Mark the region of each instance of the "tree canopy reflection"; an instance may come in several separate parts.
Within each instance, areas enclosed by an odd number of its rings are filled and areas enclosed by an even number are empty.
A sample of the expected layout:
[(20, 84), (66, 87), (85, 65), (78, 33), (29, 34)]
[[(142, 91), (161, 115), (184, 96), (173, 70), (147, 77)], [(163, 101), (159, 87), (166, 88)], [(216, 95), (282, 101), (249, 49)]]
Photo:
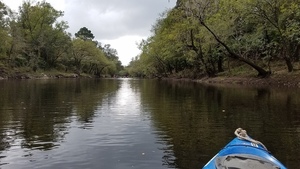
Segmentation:
[(118, 88), (118, 83), (107, 83), (107, 81), (102, 81), (91, 79), (76, 80), (72, 79), (65, 79), (57, 81), (48, 80), (16, 81), (6, 81), (0, 82), (0, 93), (3, 95), (0, 99), (0, 151), (8, 149), (12, 146), (17, 146), (19, 143), (22, 148), (46, 150), (52, 149), (59, 145), (59, 143), (63, 141), (65, 134), (67, 134), (71, 123), (75, 119), (72, 117), (77, 117), (76, 121), (84, 126), (92, 127), (93, 118), (98, 107), (100, 107), (104, 100), (103, 99), (107, 94), (116, 91)]
[[(151, 111), (154, 126), (158, 129), (157, 136), (163, 146), (166, 155), (163, 159), (164, 163), (172, 168), (188, 169), (191, 168), (200, 168), (228, 142), (234, 137), (233, 133), (236, 128), (241, 127), (245, 128), (254, 137), (267, 144), (267, 147), (271, 150), (273, 154), (289, 166), (288, 162), (293, 161), (294, 158), (300, 156), (299, 145), (300, 136), (299, 131), (300, 126), (299, 105), (299, 91), (278, 89), (262, 88), (224, 87), (219, 87), (200, 85), (196, 83), (172, 81), (143, 81), (141, 86), (142, 102), (146, 109)], [(297, 162), (295, 161), (290, 166), (297, 166)], [(172, 152), (173, 156), (169, 154)]]

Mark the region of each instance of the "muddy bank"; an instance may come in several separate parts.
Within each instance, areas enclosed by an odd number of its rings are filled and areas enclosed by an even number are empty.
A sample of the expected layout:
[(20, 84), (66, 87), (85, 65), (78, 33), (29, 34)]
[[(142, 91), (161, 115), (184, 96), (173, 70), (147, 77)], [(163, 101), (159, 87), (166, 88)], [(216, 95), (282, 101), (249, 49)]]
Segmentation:
[(232, 85), (251, 86), (255, 86), (262, 87), (266, 86), (279, 87), (300, 87), (300, 76), (286, 75), (275, 75), (277, 76), (273, 76), (266, 78), (246, 77), (224, 77), (204, 78), (196, 80), (195, 79), (196, 82), (208, 84), (228, 85)]
[(71, 73), (53, 72), (38, 72), (40, 73), (34, 72), (29, 72), (11, 71), (6, 71), (3, 69), (1, 70), (0, 68), (0, 80), (11, 79), (46, 79), (63, 78), (82, 78), (80, 77), (88, 78), (92, 78), (91, 76), (83, 74), (84, 75), (79, 75), (75, 73)]
[[(226, 85), (249, 86), (253, 86), (262, 87), (266, 86), (279, 87), (300, 87), (300, 74), (285, 73), (283, 74), (274, 74), (267, 78), (262, 78), (247, 76), (219, 76), (211, 78), (205, 77), (200, 79), (174, 78), (166, 78), (166, 80), (169, 80), (192, 81), (205, 84), (220, 85)], [(95, 78), (91, 76), (84, 74), (79, 75), (75, 73), (57, 72), (38, 72), (40, 73), (32, 72), (21, 72), (17, 71), (11, 72), (3, 70), (5, 69), (0, 69), (0, 80), (11, 79), (44, 79), (67, 78)]]

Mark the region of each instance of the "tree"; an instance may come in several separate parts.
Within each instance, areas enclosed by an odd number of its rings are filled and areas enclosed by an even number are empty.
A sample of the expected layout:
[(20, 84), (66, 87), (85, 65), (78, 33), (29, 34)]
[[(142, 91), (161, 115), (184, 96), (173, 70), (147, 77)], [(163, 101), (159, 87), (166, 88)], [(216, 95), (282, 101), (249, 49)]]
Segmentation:
[(233, 63), (239, 65), (244, 64), (255, 70), (258, 74), (258, 77), (268, 77), (271, 73), (271, 61), (282, 59), (285, 61), (289, 71), (293, 70), (292, 62), (300, 60), (300, 40), (299, 36), (300, 32), (300, 23), (299, 0), (278, 1), (270, 0), (249, 0), (245, 1), (227, 0), (178, 0), (175, 8), (162, 14), (153, 27), (152, 30), (153, 35), (146, 40), (141, 42), (139, 47), (142, 51), (138, 58), (132, 61), (130, 65), (130, 69), (144, 74), (159, 77), (174, 75), (178, 77), (195, 74), (191, 77), (200, 76), (204, 73), (209, 76), (214, 76), (219, 72), (225, 71), (223, 70), (224, 61), (228, 60), (228, 69), (230, 66), (229, 61), (234, 61)]
[(84, 40), (79, 38), (72, 40), (72, 57), (71, 59), (76, 69), (76, 71), (79, 75), (82, 71), (88, 73), (92, 73), (97, 76), (100, 77), (100, 76), (104, 69), (110, 65), (110, 63), (106, 58), (103, 53), (96, 45), (93, 41), (89, 40)]
[(110, 71), (111, 76), (113, 76), (120, 71), (124, 69), (124, 67), (122, 65), (121, 61), (119, 59), (117, 50), (113, 48), (112, 49), (110, 44), (106, 44), (102, 47), (103, 46), (98, 47), (104, 52), (105, 57), (113, 63), (111, 67), (110, 65), (109, 73)]
[(7, 57), (6, 53), (9, 47), (8, 41), (9, 43), (10, 38), (8, 34), (7, 22), (5, 18), (6, 17), (8, 16), (8, 10), (4, 3), (3, 4), (0, 0), (0, 35), (1, 39), (0, 44), (0, 63), (1, 61), (2, 60), (6, 60)]
[[(40, 67), (41, 68), (49, 68), (53, 66), (55, 61), (60, 57), (59, 47), (65, 48), (64, 44), (68, 44), (68, 35), (65, 31), (67, 27), (66, 23), (62, 21), (57, 23), (57, 19), (62, 16), (63, 16), (63, 12), (55, 10), (50, 4), (44, 1), (38, 2), (33, 6), (30, 1), (28, 1), (23, 3), (19, 10), (20, 15), (18, 19), (18, 23), (21, 28), (23, 38), (26, 43), (26, 47), (23, 51), (23, 55), (27, 61), (27, 66), (31, 67), (35, 70)], [(65, 39), (62, 43), (61, 39)], [(63, 38), (57, 38), (62, 36)]]
[(258, 72), (258, 76), (261, 77), (266, 77), (270, 75), (270, 72), (267, 71), (263, 68), (246, 58), (241, 56), (236, 53), (230, 48), (226, 42), (221, 39), (212, 28), (214, 26), (209, 26), (207, 23), (213, 22), (219, 24), (225, 21), (226, 22), (234, 21), (233, 19), (229, 18), (225, 18), (221, 20), (214, 20), (219, 18), (220, 14), (218, 13), (221, 8), (222, 10), (222, 4), (226, 4), (225, 1), (221, 4), (222, 0), (213, 0), (215, 1), (207, 0), (200, 1), (194, 0), (188, 0), (186, 4), (185, 5), (184, 9), (191, 17), (195, 17), (199, 22), (214, 38), (218, 43), (224, 47), (229, 54), (228, 56), (236, 60), (242, 61), (243, 62), (247, 64), (253, 68)]
[(145, 74), (144, 73), (143, 68), (144, 64), (140, 62), (142, 62), (142, 61), (136, 58), (134, 59), (132, 59), (132, 60), (129, 65), (129, 66), (126, 67), (125, 72), (123, 72), (123, 76), (127, 76), (130, 75), (131, 77), (135, 77), (142, 78), (147, 75)]
[(87, 57), (91, 56), (91, 52), (96, 46), (90, 41), (85, 41), (81, 39), (77, 38), (79, 39), (74, 39), (72, 42), (72, 56), (71, 61), (72, 59), (73, 64), (76, 68), (77, 73), (78, 72), (81, 72), (82, 66), (83, 66), (82, 63), (83, 60), (89, 58)]
[[(211, 36), (208, 36), (203, 27), (200, 27), (198, 23), (192, 18), (187, 16), (183, 10), (176, 8), (163, 14), (157, 21), (152, 30), (153, 36), (144, 41), (140, 45), (140, 49), (143, 51), (140, 58), (147, 68), (145, 72), (152, 72), (153, 75), (159, 77), (172, 75), (170, 74), (175, 74), (180, 77), (188, 77), (195, 78), (204, 74), (214, 77), (218, 70), (222, 71), (222, 58), (219, 51), (217, 43), (212, 40)], [(216, 64), (219, 62), (218, 69), (217, 71)]]
[(289, 72), (292, 72), (294, 68), (292, 63), (295, 59), (299, 58), (300, 42), (299, 36), (300, 32), (299, 25), (300, 27), (300, 14), (299, 10), (300, 6), (300, 1), (298, 0), (279, 1), (269, 0), (251, 0), (246, 4), (248, 8), (249, 17), (255, 18), (257, 27), (261, 27), (264, 32), (267, 39), (267, 45), (278, 51), (274, 52), (285, 61)]
[(88, 28), (84, 27), (82, 27), (76, 34), (75, 32), (75, 37), (80, 38), (84, 40), (90, 40), (94, 39), (94, 36), (92, 32)]
[(185, 19), (180, 16), (180, 14), (171, 11), (163, 13), (151, 30), (154, 35), (148, 38), (148, 39), (141, 42), (139, 48), (143, 51), (140, 57), (144, 65), (146, 74), (150, 74), (151, 76), (162, 77), (166, 77), (172, 74), (178, 74), (179, 76), (183, 75), (186, 71), (194, 66), (194, 55), (189, 52), (186, 46), (186, 31), (190, 26), (186, 23)]
[(117, 57), (118, 53), (117, 50), (113, 48), (112, 49), (110, 44), (106, 44), (102, 47), (101, 48), (105, 54), (108, 59), (113, 60), (118, 60), (118, 55)]
[(43, 48), (42, 53), (42, 57), (45, 63), (44, 68), (52, 68), (56, 67), (58, 63), (63, 57), (69, 53), (70, 53), (71, 43), (71, 39), (70, 37), (71, 35), (64, 31), (68, 28), (65, 22), (61, 22), (61, 23), (56, 24), (54, 28), (48, 31), (50, 32), (44, 35), (47, 40), (45, 43), (47, 47)]
[[(218, 44), (205, 32), (206, 30), (197, 23), (194, 18), (188, 17), (184, 11), (179, 9), (174, 9), (176, 10), (171, 11), (168, 18), (173, 18), (174, 21), (170, 21), (173, 25), (171, 28), (170, 34), (177, 33), (177, 37), (175, 41), (179, 41), (181, 45), (182, 50), (183, 50), (182, 54), (189, 62), (192, 66), (194, 70), (200, 74), (204, 72), (210, 77), (214, 77), (218, 70), (222, 72), (222, 58), (219, 54)], [(217, 62), (220, 62), (217, 71), (216, 66)], [(176, 32), (172, 31), (176, 30)]]

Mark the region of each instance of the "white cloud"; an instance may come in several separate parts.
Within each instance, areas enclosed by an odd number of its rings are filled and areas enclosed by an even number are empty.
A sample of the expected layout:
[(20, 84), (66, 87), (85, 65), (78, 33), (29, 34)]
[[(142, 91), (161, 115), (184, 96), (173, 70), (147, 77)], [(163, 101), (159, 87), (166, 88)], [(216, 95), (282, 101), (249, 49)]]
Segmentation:
[[(175, 7), (176, 0), (47, 0), (55, 9), (64, 11), (64, 16), (61, 20), (67, 21), (70, 28), (67, 30), (74, 35), (80, 28), (85, 27), (91, 30), (97, 40), (103, 43), (111, 44), (111, 47), (117, 50), (121, 61), (125, 66), (130, 62), (132, 58), (139, 54), (139, 50), (137, 48), (136, 43), (149, 36), (151, 27), (162, 12), (169, 8)], [(14, 10), (18, 11), (18, 6), (22, 5), (22, 0), (1, 0), (7, 5)]]
[[(17, 11), (18, 11), (19, 6), (21, 6), (24, 0), (1, 0), (1, 1), (12, 9), (12, 10)], [(55, 9), (59, 10), (64, 11), (65, 7), (65, 0), (46, 0), (46, 2), (50, 3)], [(31, 1), (34, 2), (36, 1)]]
[(137, 43), (141, 42), (141, 40), (146, 38), (147, 37), (137, 36), (122, 36), (122, 37), (112, 40), (108, 40), (100, 41), (105, 44), (110, 44), (112, 48), (119, 49), (117, 50), (118, 52), (119, 58), (122, 62), (122, 63), (127, 65), (132, 59), (140, 53), (139, 49), (137, 47)]

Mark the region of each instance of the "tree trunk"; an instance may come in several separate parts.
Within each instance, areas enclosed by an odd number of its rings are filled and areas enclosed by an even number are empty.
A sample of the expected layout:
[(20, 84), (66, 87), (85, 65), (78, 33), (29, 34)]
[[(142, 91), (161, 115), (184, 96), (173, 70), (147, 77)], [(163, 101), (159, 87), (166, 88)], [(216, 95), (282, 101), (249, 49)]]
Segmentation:
[(270, 74), (271, 73), (265, 70), (259, 66), (255, 64), (249, 60), (246, 59), (233, 52), (226, 44), (219, 39), (216, 35), (204, 22), (200, 20), (200, 24), (204, 26), (214, 37), (216, 41), (222, 45), (227, 51), (229, 53), (229, 57), (239, 60), (247, 64), (253, 68), (258, 72), (258, 77), (268, 77)]
[(296, 49), (293, 55), (293, 59), (295, 59), (295, 61), (299, 61), (300, 59), (300, 44), (298, 45), (297, 45)]
[(206, 63), (203, 57), (203, 54), (202, 47), (200, 44), (199, 47), (196, 47), (194, 43), (194, 41), (193, 30), (190, 31), (191, 45), (186, 46), (192, 49), (192, 50), (196, 52), (197, 56), (197, 61), (203, 64), (205, 69), (205, 73), (210, 77), (214, 77), (216, 76), (216, 72), (213, 69), (209, 68), (209, 67), (208, 63)]
[(218, 58), (218, 72), (224, 72), (223, 65), (223, 58), (224, 57), (220, 56)]
[(292, 72), (294, 70), (293, 65), (289, 57), (284, 57), (284, 59), (286, 63), (288, 70), (288, 72)]
[(166, 65), (162, 59), (160, 59), (158, 54), (154, 55), (154, 56), (158, 61), (159, 65), (161, 68), (163, 72), (161, 72), (164, 77), (168, 77), (166, 70)]
[(288, 70), (288, 72), (292, 72), (294, 70), (293, 65), (291, 60), (291, 56), (290, 58), (292, 52), (290, 51), (292, 50), (285, 45), (282, 49), (282, 56), (287, 66)]

